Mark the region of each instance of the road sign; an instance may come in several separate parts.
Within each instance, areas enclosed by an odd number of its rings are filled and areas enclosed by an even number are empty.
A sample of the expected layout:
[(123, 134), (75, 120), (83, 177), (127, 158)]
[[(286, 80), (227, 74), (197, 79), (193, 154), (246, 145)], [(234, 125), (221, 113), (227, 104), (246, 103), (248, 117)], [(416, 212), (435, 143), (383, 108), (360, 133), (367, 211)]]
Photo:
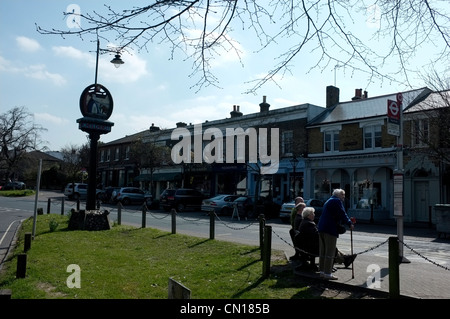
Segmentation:
[(387, 127), (388, 134), (396, 136), (400, 136), (400, 118), (402, 110), (402, 104), (403, 98), (402, 93), (398, 93), (396, 96), (396, 101), (387, 99), (387, 114), (388, 118)]
[(388, 106), (387, 108), (388, 118), (399, 120), (400, 118), (400, 107), (398, 101), (388, 100)]

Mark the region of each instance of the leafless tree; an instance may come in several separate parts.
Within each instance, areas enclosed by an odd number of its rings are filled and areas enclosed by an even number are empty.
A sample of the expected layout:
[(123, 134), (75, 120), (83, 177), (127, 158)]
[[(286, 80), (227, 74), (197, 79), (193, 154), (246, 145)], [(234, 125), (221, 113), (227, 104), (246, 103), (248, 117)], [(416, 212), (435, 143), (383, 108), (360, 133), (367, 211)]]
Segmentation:
[[(450, 14), (447, 0), (300, 0), (296, 1), (278, 0), (259, 1), (255, 0), (156, 0), (149, 4), (123, 10), (105, 5), (106, 12), (79, 13), (80, 28), (65, 30), (50, 29), (37, 26), (37, 31), (43, 34), (54, 34), (64, 36), (75, 35), (83, 38), (90, 35), (118, 44), (117, 51), (131, 49), (148, 50), (150, 44), (169, 44), (173, 58), (178, 51), (184, 52), (186, 59), (193, 60), (193, 71), (191, 76), (199, 76), (194, 86), (199, 89), (209, 85), (219, 86), (219, 80), (212, 71), (212, 61), (219, 55), (233, 53), (240, 57), (242, 53), (237, 41), (233, 37), (235, 31), (246, 32), (245, 38), (257, 38), (260, 44), (252, 50), (259, 53), (275, 46), (280, 54), (274, 57), (274, 65), (264, 76), (248, 84), (250, 88), (246, 93), (253, 93), (267, 82), (276, 82), (276, 76), (291, 72), (294, 63), (304, 63), (304, 56), (313, 57), (310, 67), (324, 70), (328, 68), (339, 67), (350, 73), (365, 72), (369, 82), (376, 80), (397, 82), (400, 77), (410, 81), (411, 72), (418, 72), (410, 64), (417, 52), (431, 46), (438, 50), (438, 55), (429, 58), (424, 64), (438, 63), (448, 69), (450, 46)], [(358, 34), (358, 24), (370, 22), (374, 28), (373, 34)], [(389, 73), (382, 70), (389, 64)], [(389, 45), (379, 45), (380, 39)], [(72, 16), (77, 13), (64, 13)]]
[(16, 170), (19, 164), (24, 158), (27, 152), (34, 150), (41, 150), (43, 144), (40, 138), (40, 133), (47, 130), (41, 126), (34, 123), (33, 115), (27, 111), (26, 107), (15, 107), (10, 110), (0, 115), (0, 170), (3, 174), (2, 178), (16, 178)]
[(426, 82), (433, 91), (422, 100), (407, 111), (407, 119), (409, 119), (407, 129), (411, 135), (409, 143), (410, 152), (417, 155), (421, 154), (430, 157), (435, 161), (440, 162), (446, 165), (450, 165), (450, 92), (449, 88), (450, 82), (441, 78), (440, 74), (435, 72), (427, 76)]

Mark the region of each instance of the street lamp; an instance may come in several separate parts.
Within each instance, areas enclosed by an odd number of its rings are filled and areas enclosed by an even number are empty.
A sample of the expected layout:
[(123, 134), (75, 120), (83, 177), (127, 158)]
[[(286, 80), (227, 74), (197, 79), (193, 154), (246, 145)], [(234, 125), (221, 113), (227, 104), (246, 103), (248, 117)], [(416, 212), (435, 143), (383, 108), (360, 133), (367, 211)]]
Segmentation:
[(119, 68), (123, 63), (124, 65), (124, 61), (121, 58), (120, 54), (116, 54), (114, 59), (113, 59), (109, 62), (113, 63), (116, 68)]

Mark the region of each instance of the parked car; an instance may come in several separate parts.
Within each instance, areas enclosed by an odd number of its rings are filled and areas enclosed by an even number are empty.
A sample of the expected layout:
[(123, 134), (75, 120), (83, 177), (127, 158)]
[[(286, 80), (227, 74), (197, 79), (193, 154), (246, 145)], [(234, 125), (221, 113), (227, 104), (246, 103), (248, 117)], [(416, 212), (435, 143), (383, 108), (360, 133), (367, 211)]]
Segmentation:
[(252, 198), (247, 196), (242, 196), (237, 198), (237, 199), (233, 202), (237, 204), (238, 212), (240, 217), (253, 217), (254, 203)]
[(164, 190), (160, 197), (160, 205), (164, 210), (168, 211), (174, 207), (178, 212), (182, 212), (187, 208), (201, 208), (202, 202), (204, 198), (203, 194), (197, 190), (191, 189), (179, 188), (181, 189), (168, 189)]
[(26, 189), (26, 186), (24, 182), (16, 181), (14, 182), (9, 182), (4, 186), (0, 189), (5, 190), (22, 190)]
[(290, 218), (292, 209), (295, 207), (295, 200), (288, 202), (282, 204), (279, 215), (280, 219), (284, 222), (290, 222)]
[(104, 203), (114, 202), (115, 197), (117, 194), (121, 187), (106, 187), (105, 189), (98, 194), (98, 198)]
[(140, 189), (136, 187), (123, 187), (118, 190), (116, 195), (114, 199), (115, 202), (120, 202), (124, 205), (137, 204), (141, 204), (145, 202), (147, 206), (150, 206), (152, 202), (152, 198), (151, 194), (147, 193)]
[[(78, 200), (79, 199), (86, 198), (87, 196), (87, 192), (88, 184), (82, 183), (68, 183), (65, 188), (64, 193), (64, 195), (68, 197), (70, 199)], [(96, 197), (97, 199), (100, 192), (101, 194), (102, 190), (98, 189), (96, 189)]]
[[(284, 222), (290, 222), (290, 219), (292, 208), (296, 207), (295, 206), (295, 201), (291, 201), (289, 202), (283, 203), (280, 210), (280, 219)], [(323, 210), (323, 208), (324, 202), (318, 199), (309, 199), (305, 201), (305, 203), (307, 207), (313, 207), (315, 210), (315, 219), (316, 223), (318, 221)]]
[(230, 195), (222, 194), (208, 199), (204, 199), (202, 202), (201, 210), (204, 211), (209, 212), (213, 209), (214, 209), (216, 214), (221, 215), (231, 215), (233, 211), (233, 201), (241, 196), (239, 195)]
[(305, 201), (307, 207), (313, 207), (315, 210), (315, 222), (317, 223), (322, 213), (323, 209), (324, 201), (317, 199), (309, 199)]

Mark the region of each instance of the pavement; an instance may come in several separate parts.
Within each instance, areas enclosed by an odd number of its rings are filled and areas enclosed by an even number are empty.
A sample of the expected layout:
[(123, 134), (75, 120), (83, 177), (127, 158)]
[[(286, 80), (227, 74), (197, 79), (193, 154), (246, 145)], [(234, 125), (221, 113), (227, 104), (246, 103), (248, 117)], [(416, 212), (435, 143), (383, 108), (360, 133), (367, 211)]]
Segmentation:
[[(398, 287), (393, 283), (390, 291), (389, 250), (389, 245), (387, 241), (374, 249), (368, 252), (360, 252), (354, 251), (357, 255), (354, 263), (347, 268), (342, 264), (335, 264), (336, 271), (332, 273), (338, 280), (322, 280), (317, 272), (299, 270), (297, 267), (300, 263), (291, 260), (295, 275), (322, 282), (326, 281), (325, 286), (331, 289), (348, 289), (365, 292), (369, 295), (377, 296), (381, 298), (388, 298), (396, 296), (395, 286), (399, 288), (399, 298), (437, 299), (450, 299), (450, 236), (438, 238), (435, 230), (429, 228), (412, 226), (404, 230), (411, 234), (403, 239), (403, 257), (399, 266), (399, 278)], [(423, 245), (427, 247), (427, 242), (437, 242), (439, 248), (432, 252), (421, 253), (415, 249), (414, 244), (408, 244), (407, 238), (419, 238), (423, 241)], [(395, 227), (383, 225), (365, 225), (374, 230), (374, 236), (383, 234), (384, 238), (387, 239), (386, 233), (395, 231)], [(358, 227), (365, 227), (359, 223)], [(318, 264), (318, 257), (315, 262)]]

